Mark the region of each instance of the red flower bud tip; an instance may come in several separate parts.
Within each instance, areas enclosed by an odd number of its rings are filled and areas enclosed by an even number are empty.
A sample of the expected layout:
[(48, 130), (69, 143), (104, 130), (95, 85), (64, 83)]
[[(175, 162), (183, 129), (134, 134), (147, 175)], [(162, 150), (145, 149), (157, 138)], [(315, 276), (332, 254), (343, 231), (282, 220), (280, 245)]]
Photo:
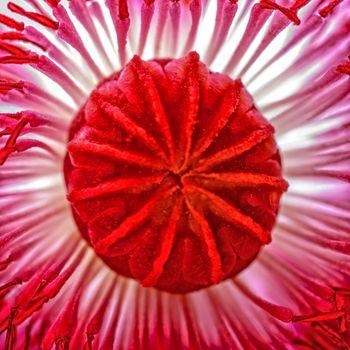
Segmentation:
[(194, 52), (181, 59), (143, 61), (136, 55), (124, 68), (101, 83), (91, 94), (72, 125), (65, 166), (65, 173), (69, 200), (80, 232), (103, 260), (117, 273), (139, 280), (142, 284), (175, 293), (184, 293), (213, 285), (236, 275), (254, 260), (262, 246), (270, 242), (272, 229), (278, 209), (280, 197), (288, 186), (281, 176), (281, 161), (273, 136), (273, 129), (257, 109), (241, 81), (231, 79), (225, 75), (211, 72), (199, 59), (198, 54)]

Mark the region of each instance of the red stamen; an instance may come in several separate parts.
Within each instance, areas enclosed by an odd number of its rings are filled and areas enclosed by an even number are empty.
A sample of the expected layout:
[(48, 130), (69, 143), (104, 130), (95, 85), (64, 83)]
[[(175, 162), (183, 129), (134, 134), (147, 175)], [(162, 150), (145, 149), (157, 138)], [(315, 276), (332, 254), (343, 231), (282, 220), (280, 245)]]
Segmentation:
[[(0, 261), (0, 271), (6, 270), (13, 260), (12, 260), (11, 256), (6, 259), (2, 261)], [(0, 138), (1, 136), (1, 131), (0, 133)]]
[(296, 0), (294, 4), (292, 5), (291, 10), (295, 11), (300, 9), (307, 5), (311, 0)]
[(25, 56), (11, 56), (13, 55), (7, 56), (1, 56), (0, 59), (0, 64), (32, 64), (37, 63), (39, 62), (39, 58), (38, 55), (31, 53), (29, 53)]
[(119, 0), (119, 17), (121, 20), (125, 20), (129, 18), (129, 13), (128, 9), (127, 0)]
[(38, 11), (42, 14), (45, 15), (45, 11), (42, 8), (38, 3), (37, 0), (25, 0), (28, 2)]
[(348, 312), (350, 315), (350, 289), (343, 289), (335, 288), (335, 293), (334, 300), (337, 310), (344, 310)]
[(343, 0), (332, 0), (331, 2), (319, 11), (320, 16), (324, 18), (330, 15), (339, 4), (343, 2)]
[(312, 315), (304, 316), (296, 316), (293, 318), (293, 322), (312, 323), (316, 326), (320, 328), (325, 334), (328, 340), (330, 340), (342, 348), (344, 347), (339, 345), (345, 345), (341, 337), (342, 334), (346, 334), (348, 331), (348, 326), (350, 306), (350, 291), (347, 289), (342, 289), (334, 288), (334, 294), (333, 299), (335, 310), (330, 311), (326, 312), (320, 312), (316, 314)]
[(190, 49), (193, 45), (197, 35), (201, 18), (202, 8), (202, 1), (200, 0), (190, 0), (189, 3), (189, 7), (191, 14), (191, 18), (192, 22), (190, 31), (187, 38), (187, 41), (183, 51), (185, 55)]
[(0, 80), (0, 93), (2, 92), (6, 92), (10, 91), (14, 89), (21, 91), (23, 91), (24, 87), (24, 82), (22, 81), (16, 82), (5, 80)]
[(328, 312), (307, 316), (295, 316), (293, 319), (294, 322), (322, 322), (327, 321), (340, 319), (340, 318), (344, 317), (345, 313), (343, 312), (335, 311), (337, 312)]
[(43, 0), (52, 8), (56, 8), (60, 2), (62, 0)]
[(3, 165), (7, 159), (9, 155), (17, 150), (16, 146), (16, 142), (22, 131), (26, 125), (27, 125), (28, 121), (26, 117), (22, 117), (14, 128), (11, 129), (11, 132), (9, 137), (5, 144), (5, 146), (1, 149), (0, 150), (0, 165)]
[(345, 74), (350, 75), (350, 61), (349, 63), (340, 65), (337, 66), (337, 72), (342, 73), (340, 74)]
[(13, 320), (16, 314), (17, 314), (17, 310), (14, 308), (12, 308), (10, 313), (8, 322), (7, 331), (5, 342), (5, 350), (9, 350), (14, 348), (16, 340), (16, 328), (13, 323)]
[(265, 9), (278, 10), (282, 13), (293, 22), (297, 25), (299, 25), (301, 22), (299, 18), (297, 16), (295, 9), (290, 9), (279, 5), (271, 0), (261, 0), (260, 2), (260, 6)]
[(86, 327), (86, 338), (87, 338), (86, 342), (84, 346), (84, 350), (91, 350), (92, 348), (92, 344), (96, 336), (100, 331), (103, 323), (103, 319), (105, 315), (107, 308), (108, 304), (110, 303), (110, 299), (114, 291), (115, 286), (113, 282), (107, 293), (104, 297), (101, 303)]
[(341, 334), (339, 334), (337, 330), (335, 330), (330, 327), (329, 327), (324, 323), (317, 323), (317, 327), (322, 331), (322, 338), (326, 339), (331, 341), (332, 345), (332, 348), (336, 349), (340, 349), (349, 350), (348, 343), (347, 341), (346, 344), (342, 338)]
[(46, 27), (51, 29), (56, 30), (59, 28), (59, 23), (51, 19), (44, 15), (33, 12), (30, 12), (25, 10), (21, 7), (11, 2), (9, 3), (8, 4), (8, 8), (13, 12), (17, 13), (30, 19)]
[(288, 308), (283, 307), (272, 303), (259, 297), (252, 292), (242, 283), (238, 281), (235, 281), (235, 283), (246, 296), (258, 306), (267, 312), (274, 317), (282, 321), (287, 323), (292, 321), (294, 316), (293, 315), (292, 311)]
[(19, 31), (23, 31), (24, 29), (24, 24), (23, 22), (19, 22), (9, 17), (2, 14), (0, 14), (0, 23), (1, 23), (11, 28), (15, 29)]
[(5, 292), (6, 293), (13, 287), (17, 285), (22, 283), (23, 281), (19, 278), (15, 278), (15, 279), (7, 283), (0, 286), (0, 295), (3, 296)]
[(2, 50), (12, 55), (21, 57), (25, 57), (28, 55), (28, 51), (21, 48), (15, 45), (7, 43), (3, 41), (0, 41), (0, 50)]
[(146, 0), (145, 0), (141, 8), (141, 24), (139, 40), (138, 54), (141, 56), (147, 43), (147, 40), (151, 26), (152, 19), (154, 14), (154, 8), (153, 4), (154, 2), (150, 1), (149, 5)]
[(16, 40), (26, 42), (34, 45), (45, 51), (47, 50), (47, 47), (44, 46), (39, 43), (28, 38), (24, 33), (12, 32), (3, 32), (5, 33), (0, 33), (0, 39), (5, 40)]

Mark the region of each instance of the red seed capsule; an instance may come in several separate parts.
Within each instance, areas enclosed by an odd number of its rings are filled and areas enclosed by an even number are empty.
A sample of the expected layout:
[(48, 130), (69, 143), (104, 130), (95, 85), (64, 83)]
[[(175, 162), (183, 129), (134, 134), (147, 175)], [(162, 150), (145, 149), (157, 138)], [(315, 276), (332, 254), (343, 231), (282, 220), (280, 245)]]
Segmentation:
[(69, 140), (65, 168), (68, 195), (79, 230), (98, 255), (117, 273), (137, 279), (145, 286), (151, 286), (174, 293), (183, 293), (216, 284), (237, 274), (254, 260), (262, 246), (270, 242), (272, 229), (278, 209), (280, 197), (289, 185), (282, 179), (280, 156), (273, 137), (273, 129), (257, 109), (241, 81), (231, 79), (225, 75), (211, 72), (199, 59), (198, 54), (193, 52), (182, 59), (142, 61), (137, 55), (119, 72), (102, 82), (91, 94), (73, 123)]

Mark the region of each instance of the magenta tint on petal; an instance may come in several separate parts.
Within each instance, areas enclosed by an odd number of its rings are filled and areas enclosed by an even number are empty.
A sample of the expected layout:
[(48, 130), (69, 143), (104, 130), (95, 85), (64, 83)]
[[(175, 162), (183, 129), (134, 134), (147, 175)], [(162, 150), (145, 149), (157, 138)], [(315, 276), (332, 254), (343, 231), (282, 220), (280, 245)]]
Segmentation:
[[(315, 1), (145, 0), (27, 0), (5, 0), (0, 3), (0, 349), (31, 349), (196, 349), (350, 349), (349, 326), (350, 296), (350, 206), (349, 117), (350, 113), (349, 2), (338, 0)], [(191, 52), (197, 52), (202, 63), (186, 64)], [(148, 195), (146, 203), (140, 200), (140, 193)], [(68, 150), (71, 164), (64, 161)], [(178, 240), (179, 232), (187, 232)]]

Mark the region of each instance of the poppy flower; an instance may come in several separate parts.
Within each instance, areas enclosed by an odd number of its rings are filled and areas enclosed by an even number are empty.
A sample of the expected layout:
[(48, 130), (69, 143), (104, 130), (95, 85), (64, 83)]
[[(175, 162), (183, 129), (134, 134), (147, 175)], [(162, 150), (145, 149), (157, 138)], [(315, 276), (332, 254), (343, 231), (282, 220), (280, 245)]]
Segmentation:
[(0, 349), (349, 349), (350, 271), (350, 165), (349, 158), (350, 120), (349, 2), (340, 0), (257, 0), (105, 0), (17, 0), (1, 2), (0, 11)]

